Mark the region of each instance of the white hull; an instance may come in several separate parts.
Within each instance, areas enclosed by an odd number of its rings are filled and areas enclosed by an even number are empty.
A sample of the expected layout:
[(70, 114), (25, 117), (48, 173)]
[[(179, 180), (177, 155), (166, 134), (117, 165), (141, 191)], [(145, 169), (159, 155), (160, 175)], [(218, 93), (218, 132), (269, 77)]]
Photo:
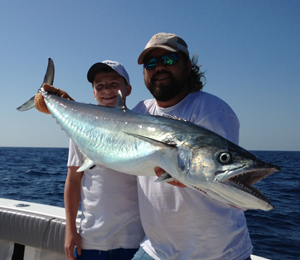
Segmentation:
[[(1, 260), (11, 260), (14, 253), (21, 256), (17, 259), (30, 260), (67, 260), (64, 251), (65, 223), (65, 212), (64, 208), (22, 201), (3, 199), (0, 198), (0, 254)], [(251, 255), (252, 260), (269, 260), (266, 258)], [(78, 225), (80, 220), (78, 217)]]
[(1, 260), (11, 260), (13, 255), (19, 255), (18, 259), (29, 260), (67, 260), (64, 251), (65, 223), (65, 212), (64, 208), (28, 202), (5, 199), (0, 199), (0, 256)]

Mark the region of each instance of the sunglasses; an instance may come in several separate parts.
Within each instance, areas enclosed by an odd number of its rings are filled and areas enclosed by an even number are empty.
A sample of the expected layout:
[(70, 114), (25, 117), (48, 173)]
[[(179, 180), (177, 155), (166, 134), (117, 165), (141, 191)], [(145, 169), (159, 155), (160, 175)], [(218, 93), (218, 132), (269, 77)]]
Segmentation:
[(153, 58), (148, 61), (144, 63), (144, 68), (148, 70), (152, 70), (153, 69), (157, 66), (158, 62), (158, 60), (161, 60), (162, 64), (166, 65), (171, 66), (177, 63), (178, 61), (178, 54), (174, 53), (170, 54), (166, 54), (158, 58)]

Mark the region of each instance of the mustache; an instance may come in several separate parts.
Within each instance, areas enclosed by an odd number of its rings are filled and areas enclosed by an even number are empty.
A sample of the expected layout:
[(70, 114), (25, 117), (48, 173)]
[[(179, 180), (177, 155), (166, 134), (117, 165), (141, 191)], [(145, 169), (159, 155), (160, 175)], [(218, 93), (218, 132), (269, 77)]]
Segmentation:
[(173, 77), (173, 74), (171, 72), (164, 70), (162, 70), (157, 72), (152, 76), (151, 80), (152, 84), (154, 82), (156, 77), (162, 74), (167, 74), (172, 77)]

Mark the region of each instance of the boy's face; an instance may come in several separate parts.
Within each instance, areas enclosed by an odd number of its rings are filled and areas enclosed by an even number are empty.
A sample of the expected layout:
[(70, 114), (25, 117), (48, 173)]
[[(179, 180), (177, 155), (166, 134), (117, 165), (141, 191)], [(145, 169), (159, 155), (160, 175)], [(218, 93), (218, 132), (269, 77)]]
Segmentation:
[(118, 91), (120, 90), (124, 98), (130, 94), (131, 92), (131, 86), (126, 83), (125, 79), (115, 72), (111, 71), (112, 72), (99, 72), (95, 75), (93, 83), (93, 91), (95, 100), (97, 101), (99, 105), (104, 106), (115, 106), (117, 102), (118, 98)]

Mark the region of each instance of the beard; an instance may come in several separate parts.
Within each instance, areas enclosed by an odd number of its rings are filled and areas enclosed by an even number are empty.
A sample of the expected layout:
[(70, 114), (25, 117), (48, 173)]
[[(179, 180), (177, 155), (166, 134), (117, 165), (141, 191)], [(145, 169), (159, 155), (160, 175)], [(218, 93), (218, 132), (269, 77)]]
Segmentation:
[[(179, 95), (182, 91), (186, 91), (186, 90), (188, 86), (188, 75), (187, 71), (183, 71), (180, 75), (175, 76), (171, 73), (168, 71), (160, 71), (154, 74), (150, 80), (146, 82), (146, 80), (145, 79), (145, 84), (150, 92), (157, 101), (161, 101), (164, 102), (172, 100), (174, 98)], [(168, 80), (160, 83), (160, 82), (155, 80), (156, 77), (161, 74), (166, 74), (169, 76)]]

